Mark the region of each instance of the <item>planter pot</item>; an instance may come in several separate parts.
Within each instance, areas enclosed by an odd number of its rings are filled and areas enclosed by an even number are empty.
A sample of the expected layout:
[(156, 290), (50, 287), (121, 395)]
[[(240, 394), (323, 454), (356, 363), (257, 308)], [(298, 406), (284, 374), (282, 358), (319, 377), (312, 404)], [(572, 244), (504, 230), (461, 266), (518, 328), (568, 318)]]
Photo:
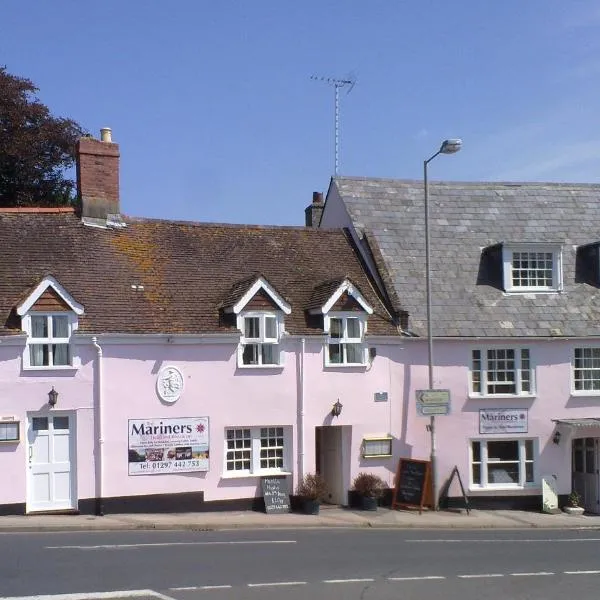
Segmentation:
[(585, 512), (583, 507), (578, 507), (566, 506), (564, 507), (563, 508), (564, 512), (571, 515), (581, 515)]
[(319, 515), (320, 504), (319, 500), (311, 499), (303, 499), (302, 504), (302, 509), (304, 514), (313, 515)]
[(360, 496), (360, 505), (362, 510), (375, 511), (377, 510), (378, 504), (377, 498), (375, 498), (364, 496)]

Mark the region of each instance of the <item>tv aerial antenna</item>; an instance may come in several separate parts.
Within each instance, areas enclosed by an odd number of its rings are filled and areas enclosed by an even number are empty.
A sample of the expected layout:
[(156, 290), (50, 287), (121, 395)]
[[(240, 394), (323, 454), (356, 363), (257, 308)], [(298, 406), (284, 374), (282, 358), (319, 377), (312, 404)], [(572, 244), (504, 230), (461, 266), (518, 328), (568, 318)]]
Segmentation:
[(340, 137), (339, 133), (340, 125), (340, 103), (339, 96), (340, 88), (348, 87), (346, 94), (349, 94), (352, 90), (356, 82), (355, 77), (349, 77), (344, 79), (318, 76), (311, 76), (311, 80), (322, 81), (333, 86), (334, 90), (334, 146), (335, 150), (334, 171), (334, 175), (337, 176), (339, 171), (339, 143)]

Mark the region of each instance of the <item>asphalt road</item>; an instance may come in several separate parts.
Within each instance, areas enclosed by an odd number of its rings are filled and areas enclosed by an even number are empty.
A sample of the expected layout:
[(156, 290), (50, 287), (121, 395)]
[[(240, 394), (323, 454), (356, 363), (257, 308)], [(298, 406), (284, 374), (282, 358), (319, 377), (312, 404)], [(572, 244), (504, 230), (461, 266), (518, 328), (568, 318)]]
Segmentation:
[(135, 597), (148, 600), (255, 599), (330, 599), (393, 600), (477, 599), (548, 600), (576, 597), (580, 600), (596, 600), (600, 594), (600, 530), (510, 530), (451, 531), (315, 529), (207, 532), (148, 531), (0, 534), (0, 600), (7, 597), (70, 594), (65, 600), (117, 599)]

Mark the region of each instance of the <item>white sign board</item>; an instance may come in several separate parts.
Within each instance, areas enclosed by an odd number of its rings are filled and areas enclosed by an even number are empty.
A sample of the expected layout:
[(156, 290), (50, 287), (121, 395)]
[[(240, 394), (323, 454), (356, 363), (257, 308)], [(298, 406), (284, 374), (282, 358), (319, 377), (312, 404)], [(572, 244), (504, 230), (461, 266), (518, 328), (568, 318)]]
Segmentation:
[(528, 409), (479, 409), (479, 434), (505, 434), (528, 433)]
[(542, 478), (543, 512), (550, 513), (554, 513), (559, 512), (558, 502), (557, 479), (555, 475), (544, 475)]
[(438, 390), (416, 390), (416, 398), (418, 403), (427, 404), (435, 404), (437, 405), (444, 404), (448, 405), (450, 402), (450, 390), (444, 389)]
[(129, 475), (140, 475), (203, 471), (209, 471), (209, 417), (197, 417), (199, 418), (151, 419), (128, 420), (128, 459)]

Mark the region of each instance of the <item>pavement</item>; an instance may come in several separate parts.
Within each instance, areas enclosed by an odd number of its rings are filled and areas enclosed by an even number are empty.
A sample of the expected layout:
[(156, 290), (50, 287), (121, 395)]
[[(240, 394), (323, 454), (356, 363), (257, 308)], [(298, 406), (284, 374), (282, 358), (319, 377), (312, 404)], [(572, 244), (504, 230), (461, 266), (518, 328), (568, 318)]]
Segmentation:
[(600, 514), (571, 515), (564, 513), (553, 514), (531, 511), (500, 510), (496, 511), (474, 510), (440, 511), (396, 510), (380, 507), (375, 511), (363, 511), (340, 507), (323, 505), (318, 515), (306, 515), (298, 513), (272, 514), (250, 511), (153, 514), (113, 514), (104, 516), (55, 514), (0, 517), (0, 532), (81, 531), (142, 530), (185, 530), (208, 531), (234, 529), (259, 529), (272, 528), (283, 529), (340, 527), (349, 528), (426, 529), (525, 529), (529, 528), (550, 529), (600, 529)]

